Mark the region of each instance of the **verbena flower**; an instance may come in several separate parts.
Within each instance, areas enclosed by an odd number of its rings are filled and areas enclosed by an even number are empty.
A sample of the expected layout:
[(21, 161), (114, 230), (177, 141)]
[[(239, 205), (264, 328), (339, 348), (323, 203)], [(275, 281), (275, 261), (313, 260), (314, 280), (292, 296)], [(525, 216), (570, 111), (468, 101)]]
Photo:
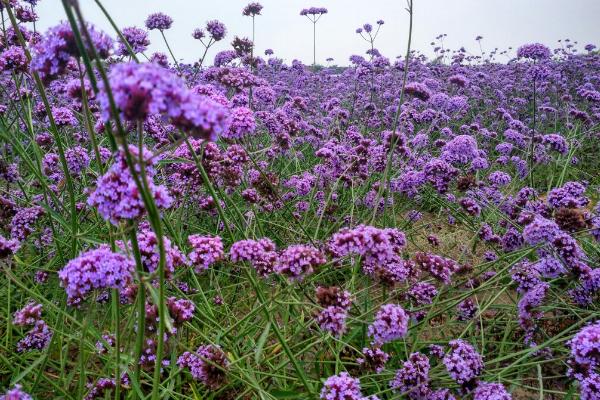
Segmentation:
[(466, 387), (472, 384), (473, 382), (483, 371), (484, 366), (482, 356), (468, 343), (461, 339), (456, 339), (449, 342), (450, 350), (444, 357), (443, 362), (452, 379), (462, 386)]
[[(148, 33), (144, 30), (140, 28), (134, 27), (127, 27), (123, 28), (121, 32), (124, 38), (130, 46), (131, 50), (134, 54), (141, 53), (147, 50), (147, 49), (150, 44), (148, 37)], [(124, 42), (119, 38), (118, 48), (116, 53), (121, 56), (126, 56), (130, 55), (129, 50)]]
[(404, 362), (402, 367), (396, 373), (395, 377), (390, 383), (391, 388), (401, 393), (407, 393), (408, 397), (412, 399), (420, 399), (426, 397), (429, 391), (429, 375), (430, 365), (428, 357), (421, 353), (415, 352), (410, 355), (407, 361)]
[[(121, 150), (116, 155), (115, 162), (106, 173), (97, 180), (96, 187), (90, 194), (87, 201), (88, 205), (97, 208), (99, 214), (114, 225), (118, 225), (121, 221), (139, 219), (145, 212), (145, 205), (136, 183), (127, 164), (125, 152)], [(173, 201), (165, 186), (155, 184), (153, 179), (155, 174), (154, 166), (155, 160), (152, 154), (147, 149), (143, 149), (143, 161), (147, 178), (147, 184), (156, 204), (160, 208), (169, 208)], [(130, 144), (129, 150), (135, 163), (135, 171), (140, 171), (138, 147)]]
[(389, 354), (384, 351), (378, 347), (374, 347), (370, 348), (363, 348), (362, 352), (363, 356), (357, 359), (357, 362), (363, 369), (380, 373), (384, 370), (386, 364), (390, 357)]
[(211, 38), (215, 41), (219, 41), (223, 39), (226, 35), (227, 31), (225, 25), (221, 22), (217, 20), (212, 20), (207, 22), (206, 27), (207, 32), (211, 35)]
[(399, 339), (405, 336), (408, 330), (408, 326), (409, 318), (407, 314), (401, 306), (393, 304), (384, 304), (378, 311), (372, 324), (368, 325), (368, 334), (374, 339), (374, 343), (379, 345)]
[(145, 23), (146, 27), (150, 30), (161, 30), (159, 31), (167, 30), (171, 27), (173, 22), (172, 18), (167, 15), (159, 12), (157, 13), (150, 14), (147, 18)]
[(323, 387), (320, 394), (320, 399), (327, 400), (362, 400), (363, 398), (359, 380), (350, 376), (347, 372), (341, 372), (340, 374), (329, 377), (324, 383)]
[[(180, 78), (154, 63), (146, 63), (140, 64), (131, 62), (118, 64), (112, 68), (109, 75), (110, 83), (115, 102), (120, 112), (120, 117), (126, 120), (134, 122), (143, 122), (151, 115), (163, 115), (170, 120), (173, 125), (195, 137), (199, 137), (215, 141), (229, 126), (229, 112), (225, 107), (205, 96), (201, 96), (190, 90)], [(103, 83), (101, 83), (98, 97), (104, 121), (108, 122), (112, 116), (110, 102)]]
[(201, 272), (206, 270), (216, 262), (221, 260), (224, 256), (223, 244), (220, 237), (215, 237), (196, 235), (189, 235), (188, 241), (192, 247), (192, 251), (187, 255), (191, 263), (195, 268), (196, 272)]
[(534, 60), (538, 60), (538, 61), (547, 59), (551, 57), (551, 53), (549, 48), (542, 44), (538, 43), (530, 43), (532, 44), (527, 44), (520, 47), (517, 51), (517, 57), (522, 58), (526, 58)]
[(24, 307), (20, 310), (15, 313), (13, 319), (13, 324), (16, 326), (21, 326), (34, 325), (37, 321), (41, 320), (42, 306), (43, 305), (31, 302)]
[[(72, 58), (78, 58), (80, 54), (75, 40), (75, 36), (68, 22), (62, 22), (62, 23), (49, 29), (42, 37), (42, 39), (33, 46), (31, 68), (35, 73), (36, 71), (46, 84), (64, 74), (67, 70), (68, 65)], [(100, 58), (108, 58), (113, 46), (113, 42), (111, 38), (91, 25), (86, 25), (94, 46)]]
[(511, 400), (512, 396), (507, 392), (504, 386), (500, 383), (480, 382), (474, 392), (474, 400)]
[(42, 320), (38, 320), (35, 324), (31, 330), (27, 332), (25, 336), (17, 343), (17, 347), (16, 349), (18, 353), (21, 353), (34, 350), (42, 350), (46, 348), (49, 344), (51, 340), (53, 334), (48, 325)]
[(227, 373), (229, 366), (229, 362), (226, 355), (218, 345), (201, 345), (195, 353), (187, 352), (183, 353), (179, 358), (177, 364), (181, 368), (189, 368), (191, 374), (194, 379), (200, 382), (210, 389), (215, 390), (222, 386), (226, 381)]
[(22, 243), (34, 230), (35, 228), (34, 224), (45, 212), (43, 208), (39, 206), (35, 206), (27, 208), (23, 208), (16, 212), (11, 222), (11, 235), (12, 239)]
[(1, 395), (0, 396), (0, 400), (33, 400), (33, 397), (31, 396), (27, 393), (21, 390), (22, 388), (21, 384), (16, 384), (12, 389), (8, 390), (5, 394)]
[(285, 276), (292, 280), (302, 280), (307, 276), (313, 273), (314, 269), (326, 263), (326, 259), (322, 252), (312, 246), (304, 245), (292, 245), (281, 252), (275, 266), (275, 270), (276, 272)]
[(342, 336), (346, 329), (346, 321), (348, 314), (347, 309), (337, 306), (328, 306), (319, 312), (316, 318), (316, 321), (320, 328), (322, 330), (326, 331), (330, 333), (334, 336), (338, 337)]
[(573, 360), (578, 364), (589, 370), (600, 366), (600, 322), (596, 322), (581, 329), (568, 343), (570, 347)]
[(133, 281), (133, 273), (135, 269), (135, 264), (133, 260), (122, 254), (112, 252), (107, 245), (102, 245), (98, 249), (86, 251), (82, 253), (76, 258), (68, 262), (66, 266), (57, 273), (62, 285), (66, 290), (68, 302), (73, 305), (78, 304), (84, 300), (93, 290), (98, 290), (110, 288), (115, 289), (124, 289)]
[(260, 15), (260, 13), (263, 7), (260, 3), (256, 2), (251, 2), (253, 3), (250, 3), (243, 9), (242, 14), (245, 16), (253, 16)]

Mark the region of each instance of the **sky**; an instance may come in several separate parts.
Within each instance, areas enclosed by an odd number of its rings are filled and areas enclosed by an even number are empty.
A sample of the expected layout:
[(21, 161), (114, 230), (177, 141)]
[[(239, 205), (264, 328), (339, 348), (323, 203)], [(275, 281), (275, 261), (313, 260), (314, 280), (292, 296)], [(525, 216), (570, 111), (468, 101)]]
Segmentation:
[[(441, 32), (446, 34), (444, 48), (457, 49), (463, 46), (473, 54), (480, 55), (479, 44), (474, 40), (477, 35), (483, 36), (482, 49), (487, 52), (497, 47), (501, 50), (527, 43), (540, 42), (553, 48), (559, 45), (558, 40), (568, 38), (579, 43), (580, 50), (589, 42), (600, 46), (600, 0), (414, 0), (414, 22), (412, 47), (431, 57), (433, 53), (431, 43)], [(328, 57), (334, 58), (334, 64), (347, 66), (349, 55), (362, 54), (370, 47), (354, 30), (367, 22), (374, 25), (379, 18), (385, 21), (375, 43), (380, 52), (391, 59), (406, 52), (409, 14), (405, 11), (405, 0), (262, 0), (262, 15), (256, 17), (256, 31), (255, 40), (258, 55), (268, 48), (273, 49), (276, 56), (290, 62), (295, 58), (311, 65), (313, 57), (312, 23), (306, 18), (299, 15), (300, 10), (311, 6), (324, 7), (330, 11), (317, 22), (317, 62), (324, 64)], [(252, 18), (242, 16), (241, 11), (248, 1), (236, 0), (100, 0), (119, 27), (135, 26), (142, 27), (148, 14), (160, 11), (172, 17), (174, 21), (172, 28), (164, 33), (177, 59), (187, 62), (194, 62), (202, 55), (202, 45), (190, 36), (195, 28), (204, 26), (207, 20), (218, 19), (227, 24), (228, 36), (210, 49), (207, 59), (211, 62), (217, 52), (229, 48), (234, 35), (252, 37)], [(41, 0), (37, 10), (40, 20), (36, 26), (42, 31), (64, 19), (65, 15), (60, 0)], [(94, 0), (80, 0), (85, 18), (115, 36), (108, 22), (99, 9)], [(159, 31), (152, 31), (150, 52), (158, 51), (167, 52)]]

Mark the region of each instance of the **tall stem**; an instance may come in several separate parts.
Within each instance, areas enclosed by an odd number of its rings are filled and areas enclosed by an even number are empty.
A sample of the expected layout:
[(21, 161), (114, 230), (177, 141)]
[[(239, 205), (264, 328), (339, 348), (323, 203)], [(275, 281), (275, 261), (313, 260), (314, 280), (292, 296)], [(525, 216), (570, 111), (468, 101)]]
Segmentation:
[(530, 187), (534, 188), (534, 161), (535, 141), (536, 119), (536, 78), (534, 75), (533, 82), (533, 113), (532, 130), (530, 139), (529, 156), (528, 154), (529, 162), (529, 173)]
[(161, 34), (169, 52), (175, 64), (176, 68), (179, 71), (177, 72), (181, 72), (180, 67), (177, 60), (174, 55), (170, 46), (167, 40), (163, 30), (160, 30)]
[[(409, 30), (407, 48), (405, 59), (403, 75), (403, 80), (399, 100), (392, 127), (392, 136), (396, 133), (399, 117), (404, 99), (405, 88), (407, 80), (411, 48), (413, 23), (413, 17), (414, 11), (413, 4), (413, 0), (407, 0), (407, 10), (409, 14)], [(388, 155), (383, 177), (380, 183), (371, 220), (372, 224), (379, 208), (379, 203), (385, 189), (388, 186), (389, 174), (391, 167), (394, 152), (397, 140), (391, 140), (390, 147), (388, 151)], [(385, 201), (383, 207), (385, 208)]]
[(313, 66), (316, 66), (316, 21), (314, 21), (313, 24)]
[[(73, 180), (67, 164), (62, 136), (54, 119), (51, 106), (45, 90), (45, 87), (37, 72), (33, 72), (32, 74), (39, 94), (46, 112), (50, 126), (50, 131), (56, 144), (59, 155), (59, 160), (65, 177), (67, 189), (69, 195), (71, 224), (71, 254), (74, 258), (77, 252), (78, 240), (78, 220)], [(4, 4), (11, 23), (15, 31), (19, 45), (23, 50), (28, 61), (31, 62), (32, 58), (19, 27), (16, 19), (7, 1)]]

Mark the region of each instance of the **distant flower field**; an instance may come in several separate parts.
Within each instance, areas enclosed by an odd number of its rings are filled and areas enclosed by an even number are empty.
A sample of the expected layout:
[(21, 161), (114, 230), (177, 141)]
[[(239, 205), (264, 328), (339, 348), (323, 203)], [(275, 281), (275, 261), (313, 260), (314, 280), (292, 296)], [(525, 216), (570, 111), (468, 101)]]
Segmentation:
[[(189, 34), (199, 43), (195, 63), (184, 63), (171, 50), (169, 29), (178, 22), (160, 12), (149, 14), (143, 26), (118, 27), (103, 8), (112, 31), (102, 31), (85, 18), (76, 0), (63, 0), (64, 21), (42, 33), (35, 28), (37, 0), (0, 0), (0, 250), (0, 399), (240, 399), (413, 400), (600, 399), (600, 54), (592, 43), (582, 49), (567, 39), (556, 50), (539, 43), (485, 53), (478, 35), (480, 54), (444, 49), (442, 34), (432, 43), (436, 57), (430, 60), (412, 48), (413, 0), (408, 0), (407, 52), (391, 59), (377, 51), (377, 37), (394, 21), (367, 23), (356, 29), (357, 40), (369, 47), (365, 55), (351, 55), (347, 67), (317, 64), (318, 27), (327, 23), (328, 9), (314, 6), (298, 13), (310, 21), (313, 65), (283, 62), (272, 48), (256, 55), (254, 38), (233, 36), (230, 50), (215, 52), (213, 46), (231, 36), (223, 22), (213, 19)], [(255, 29), (265, 8), (252, 2), (241, 10)], [(153, 42), (165, 42), (168, 54), (149, 52)]]

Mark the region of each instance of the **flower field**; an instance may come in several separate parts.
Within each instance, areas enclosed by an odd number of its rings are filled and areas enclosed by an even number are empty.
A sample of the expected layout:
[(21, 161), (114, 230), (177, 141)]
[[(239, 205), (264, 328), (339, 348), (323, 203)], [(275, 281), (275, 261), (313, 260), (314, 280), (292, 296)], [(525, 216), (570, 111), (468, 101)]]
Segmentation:
[[(107, 9), (102, 8), (112, 30), (103, 30), (87, 19), (76, 0), (57, 1), (65, 20), (47, 30), (36, 29), (38, 0), (0, 0), (3, 24), (0, 43), (0, 399), (240, 399), (413, 400), (600, 399), (600, 54), (595, 47), (564, 40), (554, 49), (540, 43), (475, 55), (463, 50), (444, 50), (442, 34), (433, 42), (436, 57), (428, 58), (411, 46), (414, 0), (407, 0), (406, 54), (388, 57), (377, 50), (377, 39), (392, 21), (366, 23), (353, 34), (370, 49), (363, 55), (351, 55), (347, 66), (317, 64), (318, 29), (330, 12), (321, 6), (303, 9), (298, 17), (310, 21), (313, 63), (284, 62), (273, 49), (256, 55), (253, 38), (241, 37), (215, 18), (190, 33), (200, 46), (194, 62), (184, 64), (170, 49), (170, 28), (178, 22), (160, 12), (149, 14), (143, 26), (117, 27)], [(269, 9), (252, 2), (240, 11), (255, 26)], [(152, 42), (166, 43), (167, 54), (150, 52)], [(215, 51), (214, 44), (231, 41), (229, 50)]]

